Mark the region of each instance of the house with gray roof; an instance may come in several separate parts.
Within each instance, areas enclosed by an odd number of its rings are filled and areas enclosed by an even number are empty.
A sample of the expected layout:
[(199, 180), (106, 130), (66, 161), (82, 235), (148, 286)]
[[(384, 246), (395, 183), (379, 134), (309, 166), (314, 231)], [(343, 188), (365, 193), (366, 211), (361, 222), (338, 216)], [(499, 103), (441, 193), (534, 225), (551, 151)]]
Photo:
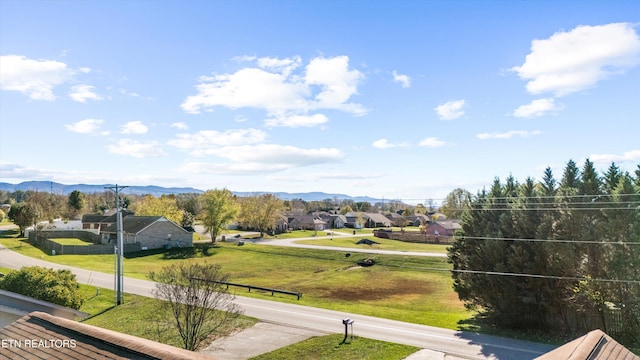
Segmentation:
[[(142, 250), (162, 248), (185, 247), (189, 247), (193, 246), (193, 234), (175, 223), (162, 216), (136, 216), (130, 215), (122, 218), (123, 240), (124, 244), (139, 244)], [(101, 244), (117, 244), (117, 223), (112, 223), (101, 232)]]

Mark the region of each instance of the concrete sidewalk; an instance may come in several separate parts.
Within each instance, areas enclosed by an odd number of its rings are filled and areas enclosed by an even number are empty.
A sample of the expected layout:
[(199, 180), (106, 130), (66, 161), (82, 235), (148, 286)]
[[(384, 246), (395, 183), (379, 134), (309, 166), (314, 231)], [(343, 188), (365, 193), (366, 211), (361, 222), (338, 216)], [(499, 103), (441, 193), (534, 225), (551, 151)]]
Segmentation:
[(322, 336), (327, 334), (313, 330), (264, 322), (259, 322), (254, 326), (224, 338), (216, 340), (200, 352), (220, 359), (231, 360), (245, 360), (255, 356), (275, 350), (307, 339), (313, 336)]
[[(200, 351), (203, 354), (212, 356), (216, 358), (228, 360), (246, 360), (259, 355), (273, 351), (278, 349), (307, 339), (314, 336), (323, 336), (328, 334), (303, 328), (285, 326), (285, 325), (263, 322), (259, 322), (252, 327), (215, 341), (206, 348)], [(454, 357), (437, 351), (422, 349), (404, 359), (405, 360), (465, 360), (460, 358)]]

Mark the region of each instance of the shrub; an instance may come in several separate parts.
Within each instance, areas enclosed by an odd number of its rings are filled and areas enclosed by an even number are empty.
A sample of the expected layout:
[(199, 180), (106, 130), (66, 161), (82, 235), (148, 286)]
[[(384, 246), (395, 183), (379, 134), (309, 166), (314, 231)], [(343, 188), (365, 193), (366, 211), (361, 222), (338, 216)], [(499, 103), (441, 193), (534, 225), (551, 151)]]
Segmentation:
[(0, 289), (6, 290), (63, 306), (72, 308), (78, 310), (84, 302), (84, 296), (79, 289), (79, 285), (74, 274), (67, 270), (57, 270), (35, 266), (31, 267), (23, 267), (22, 269), (9, 272), (0, 282)]

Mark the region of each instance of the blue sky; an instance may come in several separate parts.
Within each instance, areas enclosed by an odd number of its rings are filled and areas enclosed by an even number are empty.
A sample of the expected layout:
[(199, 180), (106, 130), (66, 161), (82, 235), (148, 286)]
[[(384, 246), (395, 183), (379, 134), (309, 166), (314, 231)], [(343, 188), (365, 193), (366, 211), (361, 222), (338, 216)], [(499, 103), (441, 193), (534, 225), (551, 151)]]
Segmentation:
[(640, 161), (640, 2), (632, 1), (59, 1), (0, 0), (0, 181), (14, 183), (31, 180), (47, 180), (65, 183), (189, 186), (203, 190), (225, 187), (234, 191), (308, 192), (315, 191), (401, 200), (411, 203), (442, 199), (456, 187), (474, 192), (491, 183), (494, 177), (539, 178), (549, 165), (558, 179), (569, 158), (581, 164), (588, 157), (604, 172), (613, 160), (623, 169), (632, 172)]

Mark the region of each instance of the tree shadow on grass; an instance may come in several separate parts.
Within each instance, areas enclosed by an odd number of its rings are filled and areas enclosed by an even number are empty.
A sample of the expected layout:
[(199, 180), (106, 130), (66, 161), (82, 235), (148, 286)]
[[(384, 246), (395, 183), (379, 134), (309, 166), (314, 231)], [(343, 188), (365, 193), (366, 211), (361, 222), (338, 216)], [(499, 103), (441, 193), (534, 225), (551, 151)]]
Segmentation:
[(129, 253), (125, 254), (124, 257), (128, 259), (138, 258), (153, 255), (161, 255), (163, 260), (177, 260), (194, 258), (209, 257), (215, 255), (217, 252), (218, 246), (210, 244), (199, 244), (192, 247), (185, 247), (165, 249), (153, 249)]
[(0, 238), (14, 238), (19, 236), (20, 232), (18, 228), (13, 228), (15, 229), (4, 230), (0, 230)]

